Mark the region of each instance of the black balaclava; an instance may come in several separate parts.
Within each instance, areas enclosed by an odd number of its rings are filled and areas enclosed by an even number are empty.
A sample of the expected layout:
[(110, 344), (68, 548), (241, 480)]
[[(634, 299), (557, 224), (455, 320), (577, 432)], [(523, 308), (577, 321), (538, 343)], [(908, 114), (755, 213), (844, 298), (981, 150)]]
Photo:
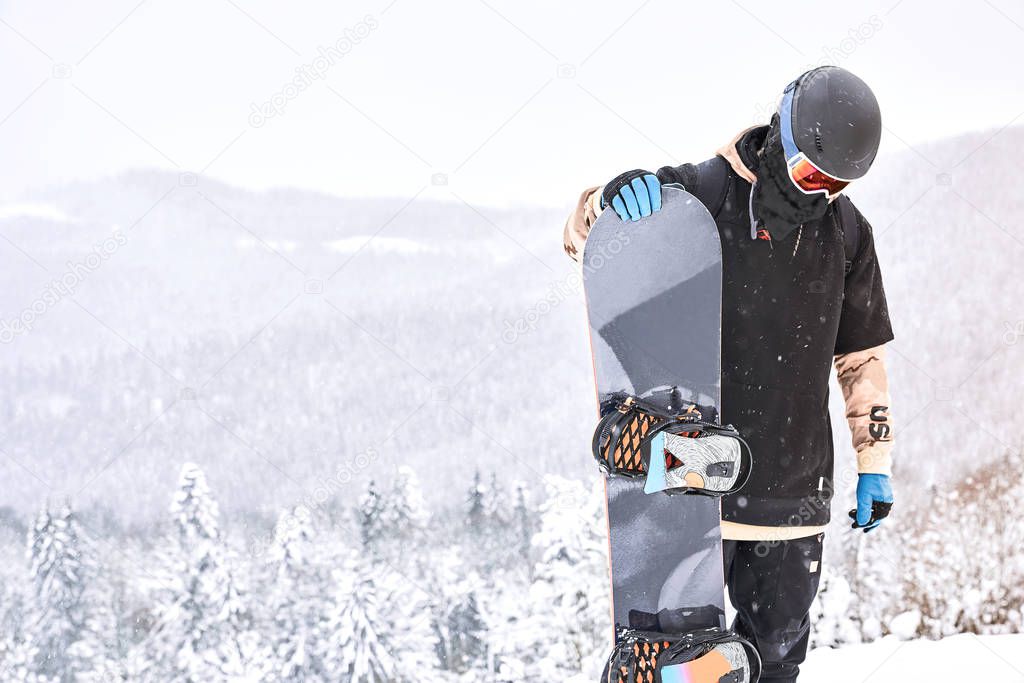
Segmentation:
[(828, 209), (828, 200), (824, 193), (806, 194), (799, 190), (790, 178), (781, 140), (778, 114), (773, 117), (762, 149), (756, 174), (757, 181), (753, 188), (752, 203), (754, 215), (760, 227), (764, 227), (775, 241), (782, 240), (802, 224), (822, 217)]

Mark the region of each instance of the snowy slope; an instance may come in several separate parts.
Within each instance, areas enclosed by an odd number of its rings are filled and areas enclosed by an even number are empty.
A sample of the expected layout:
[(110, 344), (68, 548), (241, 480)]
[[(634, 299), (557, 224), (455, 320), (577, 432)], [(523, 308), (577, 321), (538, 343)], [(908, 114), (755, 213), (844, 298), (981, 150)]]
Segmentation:
[(849, 646), (839, 649), (818, 649), (811, 652), (800, 676), (801, 683), (913, 683), (928, 681), (1024, 681), (1024, 635), (986, 636), (963, 634), (936, 641), (902, 641), (891, 637), (866, 645)]

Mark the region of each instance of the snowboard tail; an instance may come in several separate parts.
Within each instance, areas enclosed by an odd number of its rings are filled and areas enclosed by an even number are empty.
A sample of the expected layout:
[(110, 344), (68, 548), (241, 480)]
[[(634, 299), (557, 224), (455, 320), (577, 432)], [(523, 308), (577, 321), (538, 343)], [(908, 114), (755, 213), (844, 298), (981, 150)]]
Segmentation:
[(760, 674), (760, 658), (756, 651), (746, 640), (727, 630), (716, 628), (707, 628), (680, 635), (667, 635), (663, 633), (628, 630), (621, 632), (602, 678), (603, 683), (743, 683), (756, 682)]

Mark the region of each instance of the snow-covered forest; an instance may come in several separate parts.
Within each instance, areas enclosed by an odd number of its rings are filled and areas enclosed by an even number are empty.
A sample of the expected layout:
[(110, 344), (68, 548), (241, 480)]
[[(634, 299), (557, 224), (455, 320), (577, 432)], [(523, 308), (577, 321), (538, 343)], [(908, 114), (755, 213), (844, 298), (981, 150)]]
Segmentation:
[[(456, 200), (346, 200), (297, 190), (251, 193), (212, 181), (139, 171), (104, 180), (42, 189), (0, 213), (7, 248), (0, 274), (0, 320), (25, 318), (30, 330), (0, 326), (0, 678), (7, 680), (347, 680), (595, 681), (609, 635), (604, 527), (597, 474), (587, 451), (595, 410), (579, 283), (560, 246), (562, 210), (477, 208)], [(1002, 634), (1020, 631), (1024, 606), (1024, 527), (1015, 511), (1024, 494), (1018, 395), (1024, 335), (1024, 285), (1019, 277), (1023, 199), (1014, 187), (993, 188), (972, 170), (998, 168), (1024, 131), (1009, 128), (991, 145), (989, 131), (889, 155), (851, 195), (874, 225), (896, 336), (889, 358), (897, 439), (894, 514), (881, 531), (866, 536), (846, 529), (853, 469), (841, 407), (833, 395), (838, 481), (814, 636), (816, 646), (845, 646), (886, 638), (936, 638), (958, 633)]]
[[(534, 502), (521, 484), (508, 485), (478, 472), (451, 508), (428, 513), (415, 471), (403, 466), (393, 480), (370, 483), (348, 510), (340, 511), (302, 505), (282, 512), (271, 530), (227, 529), (221, 522), (215, 493), (198, 465), (186, 463), (157, 534), (144, 537), (96, 535), (67, 503), (44, 507), (25, 531), (25, 561), (4, 567), (0, 619), (0, 672), (11, 681), (455, 681), (596, 680), (606, 654), (608, 601), (602, 489), (552, 475), (540, 500)], [(949, 491), (935, 493), (934, 507), (914, 511), (909, 522), (877, 535), (839, 534), (845, 559), (828, 568), (814, 609), (816, 646), (850, 645), (890, 636), (900, 639), (1019, 632), (1024, 604), (1024, 533), (1019, 525), (998, 523), (1024, 493), (1024, 470), (1016, 460), (1013, 469), (989, 468)]]
[(185, 463), (157, 534), (145, 537), (97, 536), (66, 502), (42, 508), (25, 534), (26, 561), (4, 567), (0, 619), (0, 670), (4, 681), (224, 681), (255, 680), (322, 681), (517, 681), (568, 676), (600, 666), (608, 604), (601, 498), (574, 481), (552, 477), (540, 508), (533, 506), (524, 488), (476, 475), (456, 506), (441, 513), (427, 513), (416, 474), (404, 466), (393, 480), (371, 483), (344, 514), (305, 505), (282, 512), (272, 530), (227, 530), (222, 524), (215, 495), (198, 465)]

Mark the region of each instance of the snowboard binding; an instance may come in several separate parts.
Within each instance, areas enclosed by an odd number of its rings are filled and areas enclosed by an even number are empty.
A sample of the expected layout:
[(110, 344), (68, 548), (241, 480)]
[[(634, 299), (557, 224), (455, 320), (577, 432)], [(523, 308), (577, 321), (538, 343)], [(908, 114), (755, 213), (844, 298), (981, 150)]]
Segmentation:
[(592, 442), (592, 453), (605, 474), (633, 478), (646, 477), (645, 492), (688, 493), (718, 497), (737, 492), (746, 482), (751, 472), (751, 460), (748, 446), (731, 425), (725, 426), (703, 418), (704, 413), (713, 414), (714, 410), (704, 409), (692, 402), (680, 402), (672, 395), (667, 402), (673, 409), (665, 409), (649, 400), (617, 393), (602, 404), (602, 417), (597, 426)]
[(761, 663), (757, 651), (748, 641), (731, 631), (719, 628), (706, 628), (683, 634), (668, 634), (657, 632), (620, 629), (617, 634), (616, 643), (601, 679), (602, 683), (756, 683), (760, 675)]

